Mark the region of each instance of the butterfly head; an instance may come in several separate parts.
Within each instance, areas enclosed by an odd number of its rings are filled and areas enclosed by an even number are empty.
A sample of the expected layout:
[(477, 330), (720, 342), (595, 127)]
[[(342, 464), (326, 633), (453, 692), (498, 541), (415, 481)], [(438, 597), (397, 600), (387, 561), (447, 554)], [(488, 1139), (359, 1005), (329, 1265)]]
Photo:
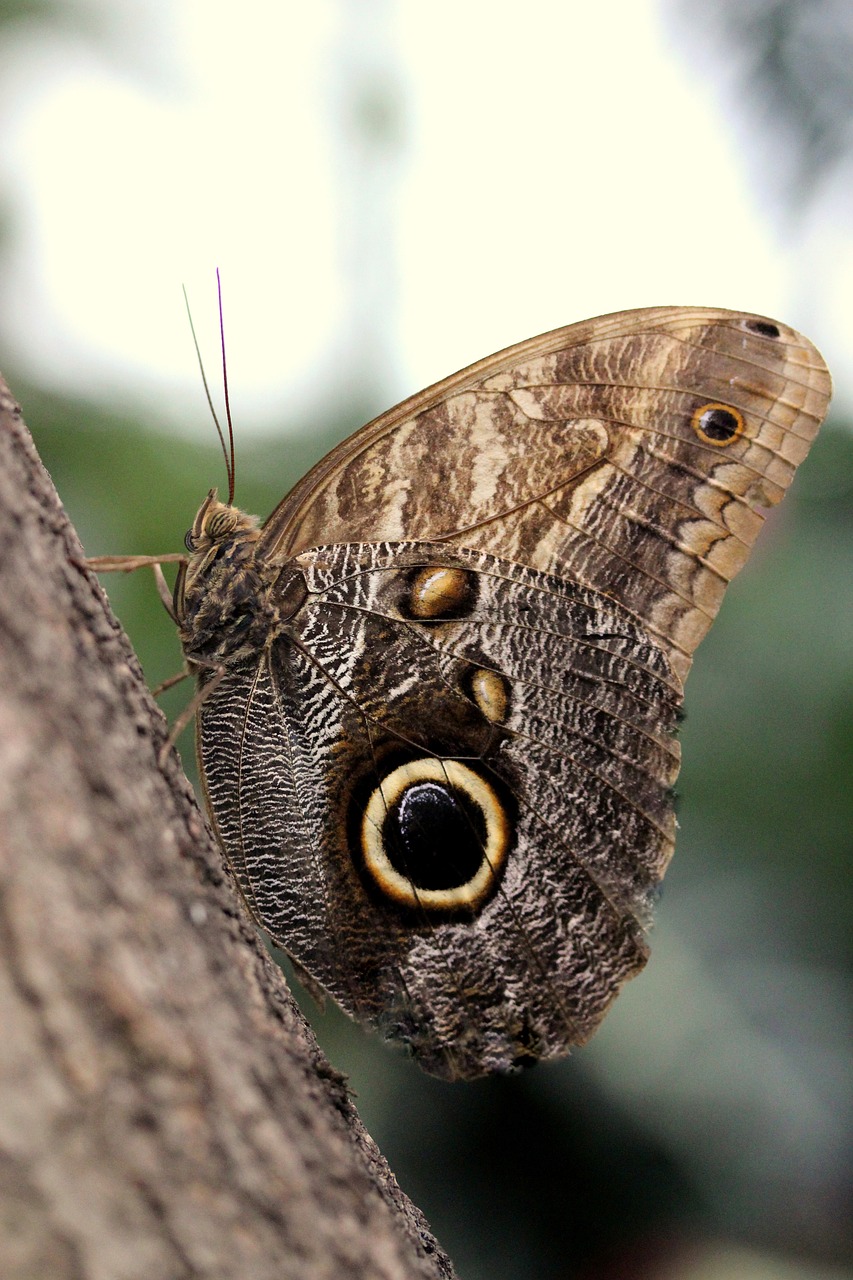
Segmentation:
[(257, 646), (256, 630), (266, 628), (264, 580), (255, 563), (254, 551), (259, 534), (259, 519), (221, 501), (213, 488), (202, 503), (184, 540), (190, 557), (181, 566), (175, 585), (174, 606), (184, 650), (188, 659), (208, 666), (227, 662)]
[(199, 508), (192, 525), (185, 535), (185, 545), (192, 557), (203, 556), (233, 539), (255, 541), (259, 525), (258, 517), (246, 514), (233, 505), (219, 501), (218, 492), (214, 487), (208, 494)]

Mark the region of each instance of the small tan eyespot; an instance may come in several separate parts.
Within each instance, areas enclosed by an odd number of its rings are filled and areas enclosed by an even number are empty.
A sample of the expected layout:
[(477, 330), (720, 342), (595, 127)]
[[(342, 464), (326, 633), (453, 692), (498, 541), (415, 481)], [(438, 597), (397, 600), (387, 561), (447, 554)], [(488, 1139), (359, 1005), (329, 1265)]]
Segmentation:
[(397, 906), (427, 913), (471, 912), (484, 904), (495, 888), (510, 845), (512, 830), (506, 808), (494, 787), (470, 767), (456, 760), (424, 757), (397, 766), (388, 773), (370, 795), (361, 823), (360, 836), (364, 868), (376, 888)]
[(500, 724), (505, 722), (509, 707), (509, 691), (508, 684), (504, 676), (493, 670), (482, 668), (476, 668), (471, 671), (467, 681), (468, 691), (473, 700), (485, 717), (493, 723)]
[(697, 435), (704, 443), (719, 448), (728, 446), (740, 436), (744, 429), (744, 419), (740, 411), (724, 404), (712, 402), (702, 405), (695, 410), (691, 420), (693, 428)]
[(406, 604), (410, 616), (417, 619), (434, 619), (457, 618), (469, 613), (476, 598), (475, 576), (463, 569), (438, 566), (429, 566), (417, 570), (409, 580)]

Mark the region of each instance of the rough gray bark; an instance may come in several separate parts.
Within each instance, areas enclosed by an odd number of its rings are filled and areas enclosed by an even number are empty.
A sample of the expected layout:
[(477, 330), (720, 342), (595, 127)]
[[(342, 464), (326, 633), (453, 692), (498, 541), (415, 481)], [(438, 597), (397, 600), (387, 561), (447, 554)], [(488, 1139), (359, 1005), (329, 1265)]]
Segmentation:
[(172, 1278), (448, 1277), (453, 1271), (418, 1210), (405, 1197), (358, 1119), (343, 1081), (329, 1068), (239, 903), (174, 752), (161, 770), (156, 760), (168, 733), (126, 639), (112, 615), (9, 394), (0, 380), (0, 1163), (0, 1274), (8, 1280), (123, 1280)]

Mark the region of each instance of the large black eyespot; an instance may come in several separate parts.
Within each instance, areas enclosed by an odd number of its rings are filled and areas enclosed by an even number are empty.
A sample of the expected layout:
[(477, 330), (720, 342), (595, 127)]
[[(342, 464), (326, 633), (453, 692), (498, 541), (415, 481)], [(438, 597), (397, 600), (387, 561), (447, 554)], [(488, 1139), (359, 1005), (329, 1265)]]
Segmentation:
[(396, 906), (431, 913), (473, 912), (485, 903), (496, 888), (511, 841), (514, 826), (504, 796), (493, 783), (461, 761), (431, 757), (417, 758), (389, 770), (368, 797), (358, 831), (360, 861), (372, 887)]
[(692, 415), (692, 426), (697, 435), (704, 443), (717, 447), (724, 447), (730, 444), (740, 436), (744, 429), (744, 419), (739, 410), (720, 403), (708, 403), (697, 408)]
[(454, 889), (466, 884), (474, 877), (482, 862), (487, 832), (484, 812), (465, 790), (432, 780), (424, 780), (410, 785), (403, 791), (399, 802), (389, 810), (384, 823), (385, 852), (393, 868), (421, 889)]

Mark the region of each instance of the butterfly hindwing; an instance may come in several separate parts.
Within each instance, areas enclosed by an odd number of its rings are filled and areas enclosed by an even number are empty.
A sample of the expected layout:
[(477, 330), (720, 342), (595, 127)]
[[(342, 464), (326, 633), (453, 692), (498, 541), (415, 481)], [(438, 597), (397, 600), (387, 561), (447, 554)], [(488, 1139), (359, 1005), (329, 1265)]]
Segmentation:
[(632, 619), (596, 593), (487, 555), (426, 544), (317, 548), (297, 558), (308, 592), (292, 635), (251, 667), (230, 673), (201, 706), (201, 756), (210, 802), (248, 903), (265, 928), (348, 1012), (407, 1042), (438, 1075), (476, 1075), (533, 1056), (552, 1056), (589, 1037), (621, 983), (644, 963), (649, 898), (671, 854), (674, 831), (669, 792), (679, 761), (673, 732), (680, 691), (663, 654)]

